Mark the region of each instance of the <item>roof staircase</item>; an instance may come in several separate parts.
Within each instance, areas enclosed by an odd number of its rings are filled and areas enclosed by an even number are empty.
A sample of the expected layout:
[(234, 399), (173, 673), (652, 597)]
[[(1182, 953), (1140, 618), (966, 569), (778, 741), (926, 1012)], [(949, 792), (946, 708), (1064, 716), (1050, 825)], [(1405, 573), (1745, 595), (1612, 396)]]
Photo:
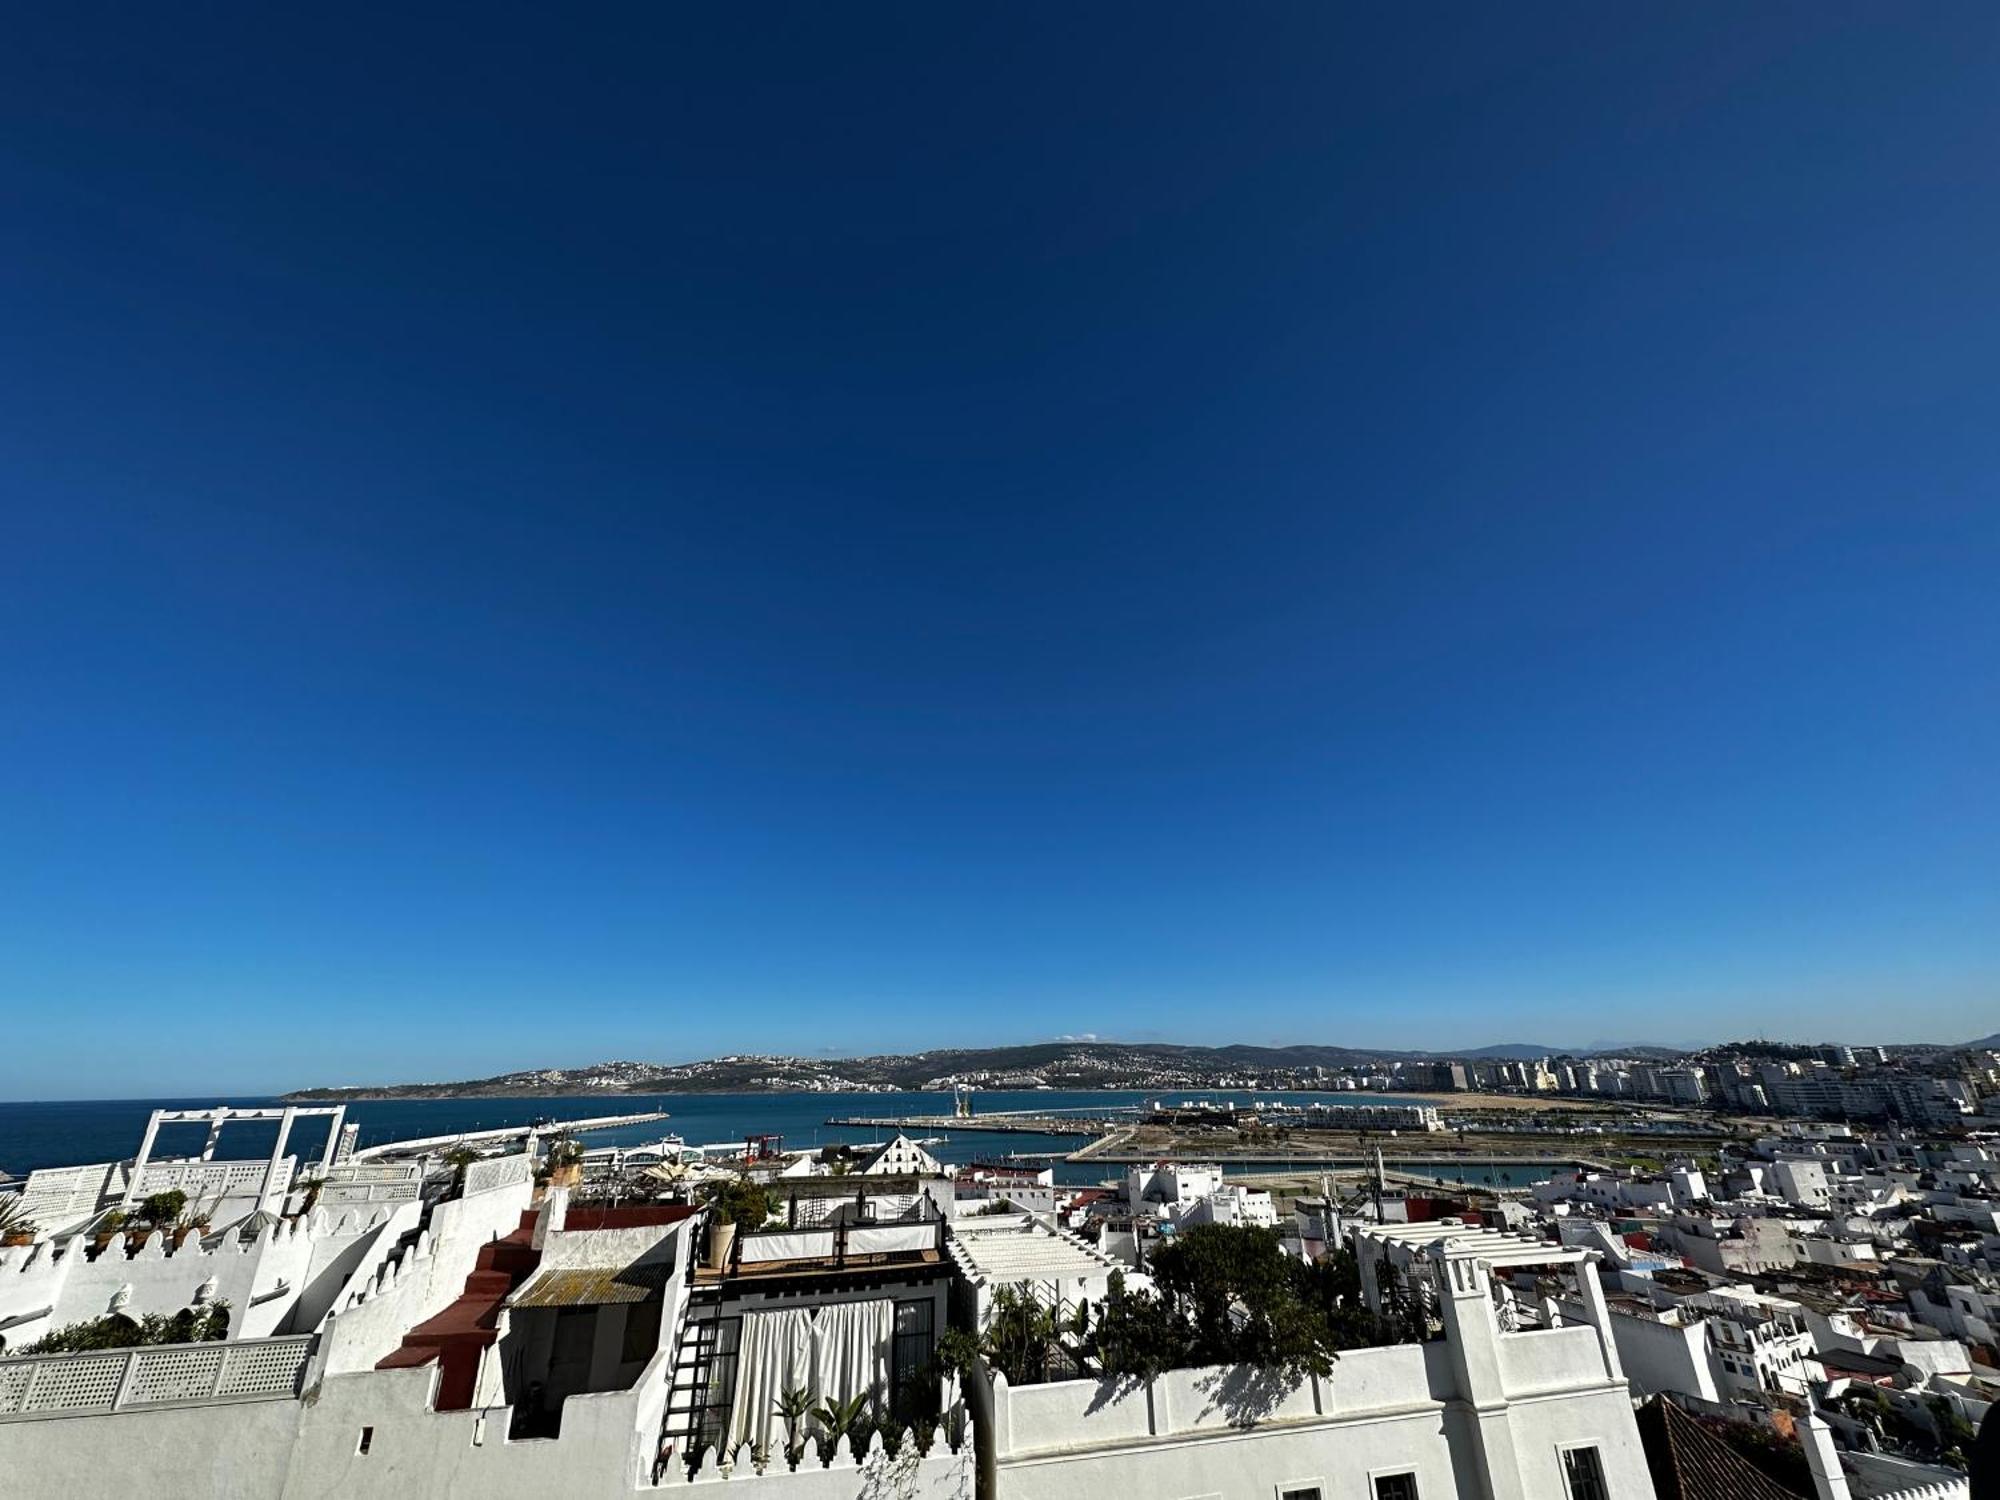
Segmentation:
[(482, 1246), (460, 1296), (437, 1314), (409, 1330), (400, 1347), (378, 1362), (377, 1369), (412, 1368), (437, 1363), (440, 1367), (434, 1410), (470, 1410), (474, 1396), (481, 1356), (498, 1338), (498, 1312), (505, 1299), (537, 1268), (541, 1253), (531, 1244), (537, 1211), (524, 1212), (515, 1230)]

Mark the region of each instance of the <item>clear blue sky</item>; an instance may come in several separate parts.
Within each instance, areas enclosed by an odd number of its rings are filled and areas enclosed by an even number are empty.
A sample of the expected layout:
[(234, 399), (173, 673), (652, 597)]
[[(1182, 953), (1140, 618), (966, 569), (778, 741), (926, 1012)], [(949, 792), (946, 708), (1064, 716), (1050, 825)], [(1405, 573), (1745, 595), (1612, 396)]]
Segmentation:
[(1812, 5), (1510, 6), (707, 7), (21, 10), (0, 68), (0, 1096), (208, 1092), (747, 1050), (899, 1050), (1061, 1035), (1426, 1046), (1794, 1036), (1958, 1040), (2000, 1027), (2000, 23), (1991, 5)]

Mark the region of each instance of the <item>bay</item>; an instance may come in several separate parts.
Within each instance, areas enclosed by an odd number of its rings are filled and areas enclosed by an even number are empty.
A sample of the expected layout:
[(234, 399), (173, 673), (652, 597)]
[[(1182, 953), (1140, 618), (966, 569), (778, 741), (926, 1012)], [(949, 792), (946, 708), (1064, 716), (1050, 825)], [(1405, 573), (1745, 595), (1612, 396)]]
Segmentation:
[[(597, 1093), (576, 1097), (359, 1100), (348, 1105), (347, 1120), (358, 1125), (361, 1146), (559, 1119), (664, 1110), (667, 1121), (591, 1132), (588, 1146), (641, 1145), (671, 1133), (694, 1145), (740, 1144), (750, 1135), (777, 1135), (791, 1149), (882, 1140), (887, 1128), (831, 1126), (827, 1120), (844, 1117), (891, 1118), (950, 1115), (953, 1099), (946, 1093), (796, 1093), (640, 1095)], [(273, 1098), (178, 1099), (0, 1102), (0, 1169), (20, 1177), (39, 1168), (129, 1159), (135, 1153), (152, 1109), (205, 1109), (213, 1106), (276, 1107)], [(1256, 1099), (1342, 1104), (1418, 1102), (1395, 1097), (1344, 1093), (1254, 1093), (1240, 1090), (1106, 1091), (979, 1091), (972, 1099), (980, 1116), (1016, 1111), (1076, 1113), (1080, 1116), (1129, 1109), (1151, 1097), (1249, 1105)], [(913, 1124), (911, 1135), (940, 1141), (930, 1149), (953, 1166), (1020, 1156), (1062, 1156), (1088, 1140), (1084, 1133), (1051, 1135), (979, 1130), (975, 1123), (943, 1129)], [(1560, 1152), (1539, 1163), (1431, 1162), (1418, 1151), (1420, 1137), (1382, 1140), (1387, 1163), (1477, 1185), (1546, 1181)], [(232, 1159), (268, 1156), (277, 1127), (252, 1122), (228, 1127), (218, 1155)], [(1088, 1184), (1118, 1178), (1125, 1169), (1114, 1163), (1056, 1162), (1058, 1182)], [(202, 1146), (203, 1126), (163, 1128), (155, 1155), (194, 1154)], [(288, 1150), (307, 1160), (317, 1155), (325, 1139), (326, 1121), (307, 1118), (296, 1123)], [(1300, 1163), (1231, 1162), (1231, 1173), (1300, 1168)]]

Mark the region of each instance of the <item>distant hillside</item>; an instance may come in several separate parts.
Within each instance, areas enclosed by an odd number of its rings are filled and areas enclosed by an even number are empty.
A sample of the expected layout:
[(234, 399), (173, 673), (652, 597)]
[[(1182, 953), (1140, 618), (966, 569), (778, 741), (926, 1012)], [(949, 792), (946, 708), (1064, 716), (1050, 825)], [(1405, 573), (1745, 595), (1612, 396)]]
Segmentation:
[(839, 1091), (947, 1089), (957, 1083), (979, 1088), (1162, 1089), (1223, 1086), (1310, 1087), (1321, 1080), (1314, 1071), (1377, 1068), (1441, 1058), (1496, 1061), (1564, 1055), (1564, 1048), (1510, 1042), (1451, 1052), (1400, 1051), (1321, 1044), (1204, 1046), (1060, 1040), (1004, 1047), (939, 1049), (914, 1054), (828, 1059), (772, 1055), (737, 1055), (680, 1064), (619, 1061), (574, 1068), (541, 1068), (461, 1081), (308, 1088), (284, 1096), (296, 1101), (358, 1098), (511, 1097), (810, 1090)]

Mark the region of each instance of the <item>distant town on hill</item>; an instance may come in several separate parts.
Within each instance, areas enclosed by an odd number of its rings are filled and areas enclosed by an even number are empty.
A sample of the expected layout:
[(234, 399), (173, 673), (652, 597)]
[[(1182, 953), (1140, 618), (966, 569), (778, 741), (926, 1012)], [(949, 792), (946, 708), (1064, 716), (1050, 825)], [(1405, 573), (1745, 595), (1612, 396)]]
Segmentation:
[[(282, 1096), (296, 1102), (370, 1098), (408, 1098), (573, 1096), (592, 1093), (869, 1092), (974, 1089), (1376, 1088), (1415, 1091), (1499, 1085), (1531, 1062), (1617, 1058), (1646, 1063), (1727, 1055), (1788, 1058), (1847, 1053), (1854, 1049), (1756, 1040), (1689, 1049), (1640, 1044), (1575, 1048), (1506, 1043), (1451, 1052), (1363, 1049), (1329, 1045), (1223, 1046), (1061, 1040), (1008, 1047), (943, 1049), (907, 1054), (828, 1059), (775, 1054), (739, 1054), (683, 1063), (612, 1061), (571, 1068), (539, 1068), (462, 1081), (329, 1086), (300, 1089)], [(1959, 1049), (1933, 1044), (1906, 1044), (1869, 1050), (1885, 1063), (1891, 1054), (1915, 1057)], [(2000, 1046), (2000, 1036), (1963, 1045), (1982, 1050)]]

